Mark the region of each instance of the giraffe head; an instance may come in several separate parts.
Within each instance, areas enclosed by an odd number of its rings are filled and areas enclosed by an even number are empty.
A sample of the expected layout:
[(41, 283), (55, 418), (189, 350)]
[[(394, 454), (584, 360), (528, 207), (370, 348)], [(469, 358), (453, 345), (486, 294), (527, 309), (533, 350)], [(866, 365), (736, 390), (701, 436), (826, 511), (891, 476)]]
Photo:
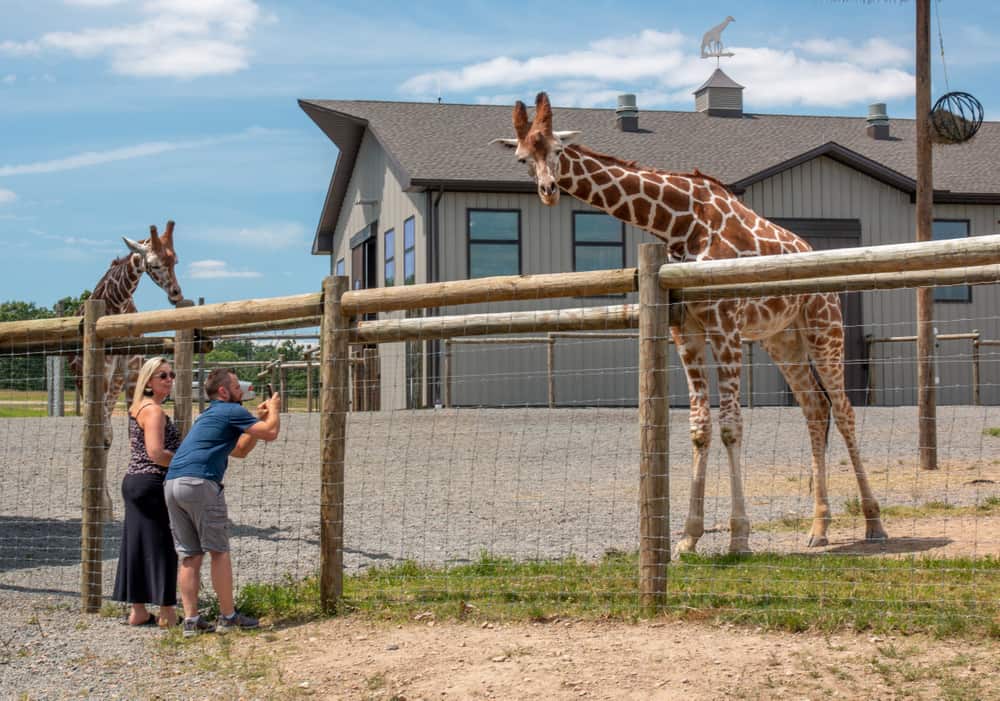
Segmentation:
[(520, 101), (516, 102), (513, 112), (513, 124), (517, 137), (512, 139), (496, 139), (491, 142), (505, 148), (514, 149), (516, 159), (528, 165), (529, 172), (536, 183), (539, 196), (543, 203), (550, 206), (557, 204), (560, 196), (558, 182), (560, 175), (560, 156), (565, 146), (581, 133), (577, 131), (566, 131), (554, 132), (552, 126), (552, 109), (547, 94), (541, 91), (536, 98), (536, 108), (533, 120), (529, 124), (526, 106)]
[(137, 242), (126, 237), (122, 237), (128, 247), (137, 257), (137, 268), (148, 275), (158, 286), (166, 292), (170, 302), (175, 305), (183, 299), (183, 294), (175, 274), (175, 269), (177, 258), (173, 245), (173, 237), (174, 221), (168, 221), (166, 228), (162, 237), (158, 235), (156, 225), (151, 226), (149, 240)]

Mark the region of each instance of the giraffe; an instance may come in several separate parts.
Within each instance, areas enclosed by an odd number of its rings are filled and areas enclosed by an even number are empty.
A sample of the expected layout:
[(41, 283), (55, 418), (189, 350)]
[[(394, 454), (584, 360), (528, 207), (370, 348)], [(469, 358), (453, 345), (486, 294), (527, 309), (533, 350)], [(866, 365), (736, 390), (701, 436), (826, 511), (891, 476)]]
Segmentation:
[[(150, 238), (138, 242), (126, 237), (121, 237), (131, 253), (113, 260), (91, 294), (89, 299), (103, 299), (106, 305), (106, 315), (137, 312), (133, 297), (144, 272), (166, 293), (170, 302), (175, 305), (184, 298), (175, 274), (177, 259), (173, 245), (174, 221), (168, 221), (163, 235), (159, 237), (156, 225), (150, 226)], [(111, 418), (115, 406), (124, 388), (134, 386), (143, 360), (142, 356), (106, 355), (104, 373), (104, 448), (110, 448), (113, 438)], [(82, 388), (82, 356), (73, 356), (68, 364), (75, 377), (78, 392)], [(106, 483), (102, 497), (104, 509), (109, 520), (112, 514), (110, 494)], [(83, 315), (82, 305), (77, 315)]]
[[(812, 451), (813, 519), (808, 541), (810, 548), (827, 545), (831, 517), (827, 492), (825, 456), (831, 410), (852, 462), (866, 520), (866, 540), (883, 540), (888, 537), (881, 523), (879, 505), (870, 487), (857, 444), (854, 411), (844, 388), (843, 361), (844, 334), (839, 298), (834, 292), (758, 299), (721, 300), (685, 304), (680, 321), (671, 325), (671, 334), (686, 372), (690, 399), (690, 434), (693, 447), (693, 470), (689, 510), (678, 552), (693, 552), (704, 531), (704, 496), (711, 430), (706, 348), (710, 347), (718, 366), (720, 436), (727, 452), (731, 485), (730, 552), (749, 552), (750, 523), (746, 512), (740, 463), (742, 424), (739, 396), (743, 340), (759, 340), (780, 369), (806, 417)], [(516, 159), (527, 164), (542, 203), (556, 206), (562, 191), (665, 241), (672, 262), (784, 254), (812, 250), (803, 239), (753, 212), (719, 181), (702, 173), (671, 173), (601, 154), (571, 142), (581, 134), (576, 131), (553, 132), (551, 103), (544, 92), (537, 95), (535, 117), (530, 123), (524, 103), (517, 101), (512, 115), (516, 138), (490, 142), (515, 150)]]
[(723, 47), (721, 39), (721, 34), (725, 29), (729, 23), (735, 21), (732, 16), (728, 16), (723, 22), (705, 32), (701, 42), (701, 58), (711, 57), (713, 51), (718, 53), (721, 52)]

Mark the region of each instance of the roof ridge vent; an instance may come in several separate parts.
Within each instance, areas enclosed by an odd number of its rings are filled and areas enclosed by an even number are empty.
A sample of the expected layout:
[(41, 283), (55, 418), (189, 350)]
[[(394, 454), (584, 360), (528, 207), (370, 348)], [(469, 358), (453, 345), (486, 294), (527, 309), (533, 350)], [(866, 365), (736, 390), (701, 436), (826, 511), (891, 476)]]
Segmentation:
[(636, 98), (636, 94), (620, 94), (617, 99), (616, 118), (616, 122), (617, 128), (621, 131), (630, 132), (634, 132), (638, 131), (638, 112)]
[(866, 132), (870, 138), (878, 140), (890, 139), (890, 121), (887, 112), (886, 103), (871, 103), (868, 109)]

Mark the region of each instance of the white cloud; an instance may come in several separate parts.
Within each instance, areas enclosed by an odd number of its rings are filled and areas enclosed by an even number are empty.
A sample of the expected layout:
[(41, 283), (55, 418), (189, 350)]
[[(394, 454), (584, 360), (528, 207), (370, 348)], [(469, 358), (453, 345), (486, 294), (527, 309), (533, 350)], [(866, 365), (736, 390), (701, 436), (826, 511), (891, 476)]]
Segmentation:
[(196, 140), (180, 141), (163, 141), (147, 142), (131, 146), (101, 151), (90, 151), (59, 159), (15, 165), (0, 165), (0, 177), (17, 175), (59, 172), (119, 161), (152, 156), (179, 150), (200, 149), (228, 142), (267, 135), (278, 132), (258, 127), (253, 127), (238, 133)]
[(277, 222), (262, 226), (234, 228), (206, 231), (203, 238), (226, 243), (256, 248), (275, 250), (298, 247), (307, 241), (305, 226), (297, 222)]
[(189, 267), (189, 277), (196, 279), (250, 278), (257, 278), (262, 277), (262, 273), (251, 271), (241, 271), (229, 270), (227, 262), (218, 260), (203, 260), (192, 262)]
[(6, 189), (0, 188), (0, 205), (10, 204), (17, 200), (17, 195), (12, 191)]
[(41, 47), (39, 43), (35, 41), (19, 42), (6, 40), (0, 42), (0, 54), (5, 54), (15, 56), (25, 56), (40, 53)]
[[(250, 52), (247, 43), (254, 27), (261, 19), (260, 9), (254, 0), (147, 0), (140, 9), (148, 18), (137, 23), (111, 27), (90, 28), (72, 32), (49, 32), (36, 41), (22, 43), (6, 42), (0, 45), (0, 52), (17, 53), (39, 52), (42, 48), (68, 52), (80, 58), (106, 57), (114, 73), (144, 77), (173, 77), (187, 79), (210, 75), (231, 74), (249, 66)], [(95, 6), (113, 4), (107, 0), (73, 0), (78, 4)]]
[(17, 78), (16, 74), (6, 74), (0, 80), (3, 84), (10, 85), (16, 82)]
[[(612, 37), (593, 42), (583, 50), (516, 59), (503, 56), (454, 69), (417, 74), (402, 84), (400, 90), (422, 99), (431, 99), (441, 91), (450, 93), (475, 92), (477, 103), (508, 104), (519, 98), (525, 100), (524, 89), (546, 88), (555, 103), (567, 106), (592, 107), (614, 103), (615, 96), (625, 91), (637, 93), (640, 107), (693, 106), (692, 92), (711, 72), (711, 64), (700, 58), (695, 38), (688, 39), (675, 32), (667, 33), (648, 30), (634, 36)], [(724, 67), (728, 74), (746, 87), (745, 101), (748, 106), (795, 105), (838, 107), (875, 100), (886, 100), (912, 95), (913, 76), (900, 67), (911, 62), (910, 51), (877, 37), (858, 44), (842, 38), (805, 41), (786, 51), (762, 47), (728, 47), (735, 55)]]

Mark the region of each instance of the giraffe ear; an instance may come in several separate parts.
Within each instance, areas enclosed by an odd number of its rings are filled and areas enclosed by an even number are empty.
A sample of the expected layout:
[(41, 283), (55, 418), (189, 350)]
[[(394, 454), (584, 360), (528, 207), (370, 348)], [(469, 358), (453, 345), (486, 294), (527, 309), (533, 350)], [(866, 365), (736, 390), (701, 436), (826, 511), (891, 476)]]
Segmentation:
[(578, 130), (568, 130), (564, 131), (559, 131), (553, 132), (553, 136), (560, 140), (564, 144), (574, 143), (578, 136), (583, 133)]
[(513, 111), (513, 125), (518, 139), (524, 139), (530, 129), (526, 108), (523, 102), (516, 101)]
[(536, 110), (533, 125), (541, 129), (542, 133), (548, 135), (552, 135), (552, 120), (553, 118), (551, 106), (548, 95), (544, 92), (540, 92), (536, 97)]
[(518, 139), (504, 138), (497, 138), (489, 142), (490, 145), (497, 145), (507, 149), (516, 149), (518, 146)]
[(145, 256), (148, 251), (148, 247), (145, 245), (123, 236), (122, 238), (128, 248), (133, 252)]

